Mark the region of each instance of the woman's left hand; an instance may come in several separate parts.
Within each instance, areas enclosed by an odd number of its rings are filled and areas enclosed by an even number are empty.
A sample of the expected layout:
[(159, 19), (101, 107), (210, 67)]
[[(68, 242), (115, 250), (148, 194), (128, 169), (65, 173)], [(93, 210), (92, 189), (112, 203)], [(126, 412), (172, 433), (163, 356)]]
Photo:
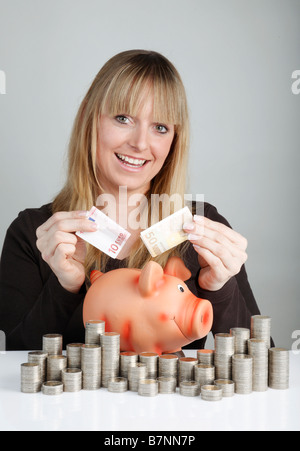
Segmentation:
[(198, 255), (199, 264), (201, 268), (198, 280), (200, 287), (206, 290), (213, 291), (221, 289), (230, 278), (239, 273), (240, 269), (247, 259), (246, 249), (247, 247), (247, 240), (240, 234), (223, 224), (218, 222), (213, 221), (205, 217), (195, 215), (193, 223), (184, 224), (183, 230), (189, 234), (188, 237)]

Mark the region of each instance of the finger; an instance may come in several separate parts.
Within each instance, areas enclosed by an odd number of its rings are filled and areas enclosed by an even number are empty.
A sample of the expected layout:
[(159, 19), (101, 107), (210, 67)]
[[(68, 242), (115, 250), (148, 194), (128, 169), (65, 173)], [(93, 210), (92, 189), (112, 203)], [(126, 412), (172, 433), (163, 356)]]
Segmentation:
[(57, 247), (53, 256), (50, 261), (52, 266), (55, 268), (56, 272), (61, 271), (65, 271), (68, 264), (67, 260), (71, 258), (74, 254), (76, 250), (76, 248), (74, 245), (66, 243), (60, 243)]
[(59, 221), (61, 221), (67, 219), (76, 219), (83, 218), (87, 217), (87, 212), (85, 211), (73, 211), (69, 212), (57, 212), (52, 215), (47, 221), (37, 228), (36, 232), (37, 238), (38, 238), (44, 233), (50, 230), (50, 229), (53, 225)]
[(225, 236), (229, 240), (233, 243), (237, 245), (241, 248), (245, 250), (247, 247), (247, 242), (246, 238), (242, 236), (242, 235), (226, 225), (216, 221), (213, 221), (208, 218), (201, 216), (194, 215), (194, 220), (197, 224), (201, 226), (210, 230), (221, 234)]
[(230, 270), (234, 259), (236, 256), (231, 252), (235, 249), (233, 245), (229, 250), (227, 247), (220, 244), (208, 238), (204, 237), (202, 237), (192, 243), (201, 247), (199, 248), (205, 249), (210, 252), (213, 256), (219, 260), (227, 270)]
[[(72, 233), (68, 233), (58, 230), (53, 232), (53, 234), (47, 234), (47, 235), (44, 239), (44, 247), (42, 244), (42, 256), (46, 261), (53, 256), (56, 250), (57, 246), (64, 243), (65, 244), (70, 244), (74, 246), (76, 246), (76, 245), (78, 241), (76, 235)], [(42, 237), (39, 241), (38, 239), (37, 245), (38, 247), (38, 241), (43, 242), (43, 238)]]
[(215, 276), (218, 280), (222, 280), (227, 277), (228, 277), (228, 272), (223, 263), (218, 257), (208, 250), (197, 245), (193, 245), (193, 246), (195, 250), (202, 258), (207, 264), (207, 267), (211, 268)]

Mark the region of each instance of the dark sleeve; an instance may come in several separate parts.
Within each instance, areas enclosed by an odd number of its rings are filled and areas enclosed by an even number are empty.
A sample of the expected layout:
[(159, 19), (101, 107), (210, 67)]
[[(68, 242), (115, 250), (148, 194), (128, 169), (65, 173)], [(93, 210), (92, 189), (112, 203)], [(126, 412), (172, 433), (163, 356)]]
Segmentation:
[[(245, 265), (242, 266), (240, 272), (229, 280), (219, 291), (210, 291), (202, 289), (198, 283), (198, 277), (200, 269), (196, 253), (190, 245), (186, 253), (185, 259), (192, 273), (192, 277), (190, 282), (190, 287), (198, 297), (209, 300), (212, 303), (214, 316), (212, 330), (213, 336), (217, 333), (229, 333), (231, 327), (245, 327), (250, 329), (251, 319), (252, 315), (260, 314), (260, 312), (248, 280)], [(214, 221), (222, 223), (229, 227), (231, 226), (226, 219), (220, 215), (215, 207), (209, 204), (205, 204), (204, 209), (204, 215)], [(193, 348), (197, 347), (201, 348), (205, 344), (205, 340), (199, 340), (187, 346)]]
[(0, 329), (6, 333), (6, 350), (28, 350), (41, 349), (42, 343), (42, 335), (49, 333), (64, 333), (74, 312), (82, 302), (85, 294), (85, 288), (78, 294), (72, 294), (63, 288), (50, 268), (42, 259), (40, 253), (36, 247), (36, 228), (47, 219), (48, 211), (37, 209), (31, 209), (20, 213), (18, 217), (11, 225), (7, 231), (2, 251), (0, 266)]

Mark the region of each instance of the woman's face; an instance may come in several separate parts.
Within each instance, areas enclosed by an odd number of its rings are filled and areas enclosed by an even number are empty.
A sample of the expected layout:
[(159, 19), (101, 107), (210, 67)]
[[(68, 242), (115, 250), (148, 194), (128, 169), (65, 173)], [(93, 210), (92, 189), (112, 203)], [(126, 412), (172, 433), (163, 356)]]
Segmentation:
[(153, 121), (153, 100), (151, 97), (145, 99), (140, 110), (134, 118), (122, 111), (118, 116), (101, 115), (99, 121), (97, 152), (97, 161), (98, 175), (100, 182), (106, 193), (118, 194), (119, 190), (119, 186), (127, 186), (127, 192), (145, 194), (150, 186), (150, 182), (161, 169), (169, 152), (174, 136), (174, 124), (161, 124)]

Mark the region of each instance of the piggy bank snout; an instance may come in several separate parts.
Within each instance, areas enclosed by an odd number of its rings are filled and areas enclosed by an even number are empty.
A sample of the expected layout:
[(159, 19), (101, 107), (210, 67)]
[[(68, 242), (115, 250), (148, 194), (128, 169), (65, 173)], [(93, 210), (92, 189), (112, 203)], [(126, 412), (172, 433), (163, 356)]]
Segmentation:
[(178, 325), (186, 337), (191, 341), (193, 341), (205, 337), (210, 331), (212, 326), (213, 318), (213, 310), (212, 305), (209, 301), (204, 299), (200, 299), (192, 295), (186, 307), (186, 311), (181, 317)]

